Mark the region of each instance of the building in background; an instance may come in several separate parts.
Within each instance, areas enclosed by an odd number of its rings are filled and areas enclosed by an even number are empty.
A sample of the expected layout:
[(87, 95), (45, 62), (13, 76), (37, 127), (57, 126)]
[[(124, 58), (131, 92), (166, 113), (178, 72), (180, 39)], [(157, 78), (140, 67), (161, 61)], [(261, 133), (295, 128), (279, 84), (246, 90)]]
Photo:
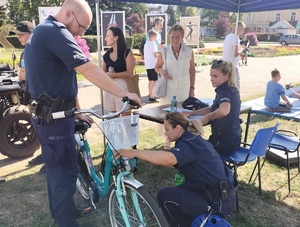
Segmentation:
[(291, 10), (286, 10), (270, 11), (260, 12), (244, 13), (244, 17), (247, 28), (250, 28), (252, 32), (261, 33), (272, 33), (276, 32), (285, 34), (289, 33), (293, 33), (300, 34), (300, 9), (293, 9)]

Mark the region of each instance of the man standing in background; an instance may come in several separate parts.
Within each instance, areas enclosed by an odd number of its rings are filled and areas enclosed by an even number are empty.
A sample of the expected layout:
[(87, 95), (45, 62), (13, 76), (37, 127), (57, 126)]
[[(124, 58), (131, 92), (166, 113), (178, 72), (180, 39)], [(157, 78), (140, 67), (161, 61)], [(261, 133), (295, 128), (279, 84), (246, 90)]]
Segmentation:
[[(154, 21), (154, 27), (151, 29), (157, 32), (158, 34), (155, 42), (157, 46), (158, 50), (159, 53), (160, 51), (164, 46), (164, 42), (162, 43), (161, 33), (163, 28), (164, 19), (161, 17), (157, 17)], [(149, 37), (147, 33), (146, 40), (147, 41), (149, 41)]]
[(223, 60), (226, 61), (230, 61), (235, 69), (236, 77), (236, 86), (240, 91), (240, 77), (238, 69), (238, 67), (240, 59), (240, 55), (243, 50), (243, 49), (240, 45), (240, 41), (239, 37), (243, 34), (245, 27), (246, 27), (244, 22), (240, 21), (238, 24), (237, 31), (235, 35), (235, 29), (229, 34), (226, 37), (224, 41), (223, 48)]

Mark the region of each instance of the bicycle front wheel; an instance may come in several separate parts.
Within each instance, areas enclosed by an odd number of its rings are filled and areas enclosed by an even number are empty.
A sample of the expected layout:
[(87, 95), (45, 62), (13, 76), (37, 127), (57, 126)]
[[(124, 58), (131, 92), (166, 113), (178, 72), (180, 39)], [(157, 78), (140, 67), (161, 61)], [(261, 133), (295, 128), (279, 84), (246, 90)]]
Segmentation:
[[(168, 225), (166, 220), (164, 217), (162, 212), (152, 197), (147, 193), (143, 187), (139, 188), (136, 188), (128, 183), (124, 183), (125, 187), (126, 193), (123, 193), (123, 199), (128, 217), (129, 222), (131, 227), (153, 226), (158, 227), (167, 227)], [(108, 200), (110, 220), (113, 227), (125, 227), (126, 225), (123, 219), (118, 202), (116, 196), (115, 189), (115, 185), (111, 185), (109, 192), (109, 198)], [(139, 207), (142, 215), (142, 218), (139, 217), (136, 207)], [(136, 195), (137, 201), (135, 205), (132, 197)]]

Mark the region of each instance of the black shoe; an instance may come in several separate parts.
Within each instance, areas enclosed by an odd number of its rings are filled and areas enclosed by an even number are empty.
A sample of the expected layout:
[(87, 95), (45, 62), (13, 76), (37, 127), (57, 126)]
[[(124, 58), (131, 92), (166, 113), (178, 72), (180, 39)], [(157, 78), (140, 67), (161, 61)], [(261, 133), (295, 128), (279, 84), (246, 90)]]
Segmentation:
[(43, 163), (42, 156), (43, 155), (38, 155), (38, 156), (28, 162), (28, 165), (31, 166), (35, 166)]
[(155, 102), (158, 101), (154, 98), (149, 98), (149, 102)]

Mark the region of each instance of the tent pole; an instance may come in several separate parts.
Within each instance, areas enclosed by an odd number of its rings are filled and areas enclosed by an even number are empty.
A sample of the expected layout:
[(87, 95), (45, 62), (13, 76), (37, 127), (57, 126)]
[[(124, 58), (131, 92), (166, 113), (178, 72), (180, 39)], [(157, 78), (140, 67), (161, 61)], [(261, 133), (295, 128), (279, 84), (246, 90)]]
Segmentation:
[[(97, 38), (98, 62), (99, 67), (103, 68), (102, 67), (102, 63), (101, 48), (101, 41), (100, 26), (99, 9), (99, 0), (93, 0), (95, 1), (96, 15), (96, 22)], [(104, 113), (103, 96), (103, 91), (104, 90), (100, 89), (100, 93), (101, 109), (103, 115)]]
[(197, 36), (198, 40), (197, 45), (196, 60), (196, 72), (200, 72), (204, 71), (200, 68), (199, 67), (199, 63), (200, 65), (199, 60), (200, 56), (199, 55), (199, 51), (200, 45), (199, 47), (200, 37), (200, 28), (201, 24), (200, 26), (201, 20), (201, 8), (197, 8), (198, 14), (198, 25), (197, 23), (198, 33), (197, 31), (198, 37)]
[(240, 8), (240, 0), (239, 0), (237, 13), (236, 20), (235, 31), (235, 35), (237, 35), (238, 24), (239, 20)]

